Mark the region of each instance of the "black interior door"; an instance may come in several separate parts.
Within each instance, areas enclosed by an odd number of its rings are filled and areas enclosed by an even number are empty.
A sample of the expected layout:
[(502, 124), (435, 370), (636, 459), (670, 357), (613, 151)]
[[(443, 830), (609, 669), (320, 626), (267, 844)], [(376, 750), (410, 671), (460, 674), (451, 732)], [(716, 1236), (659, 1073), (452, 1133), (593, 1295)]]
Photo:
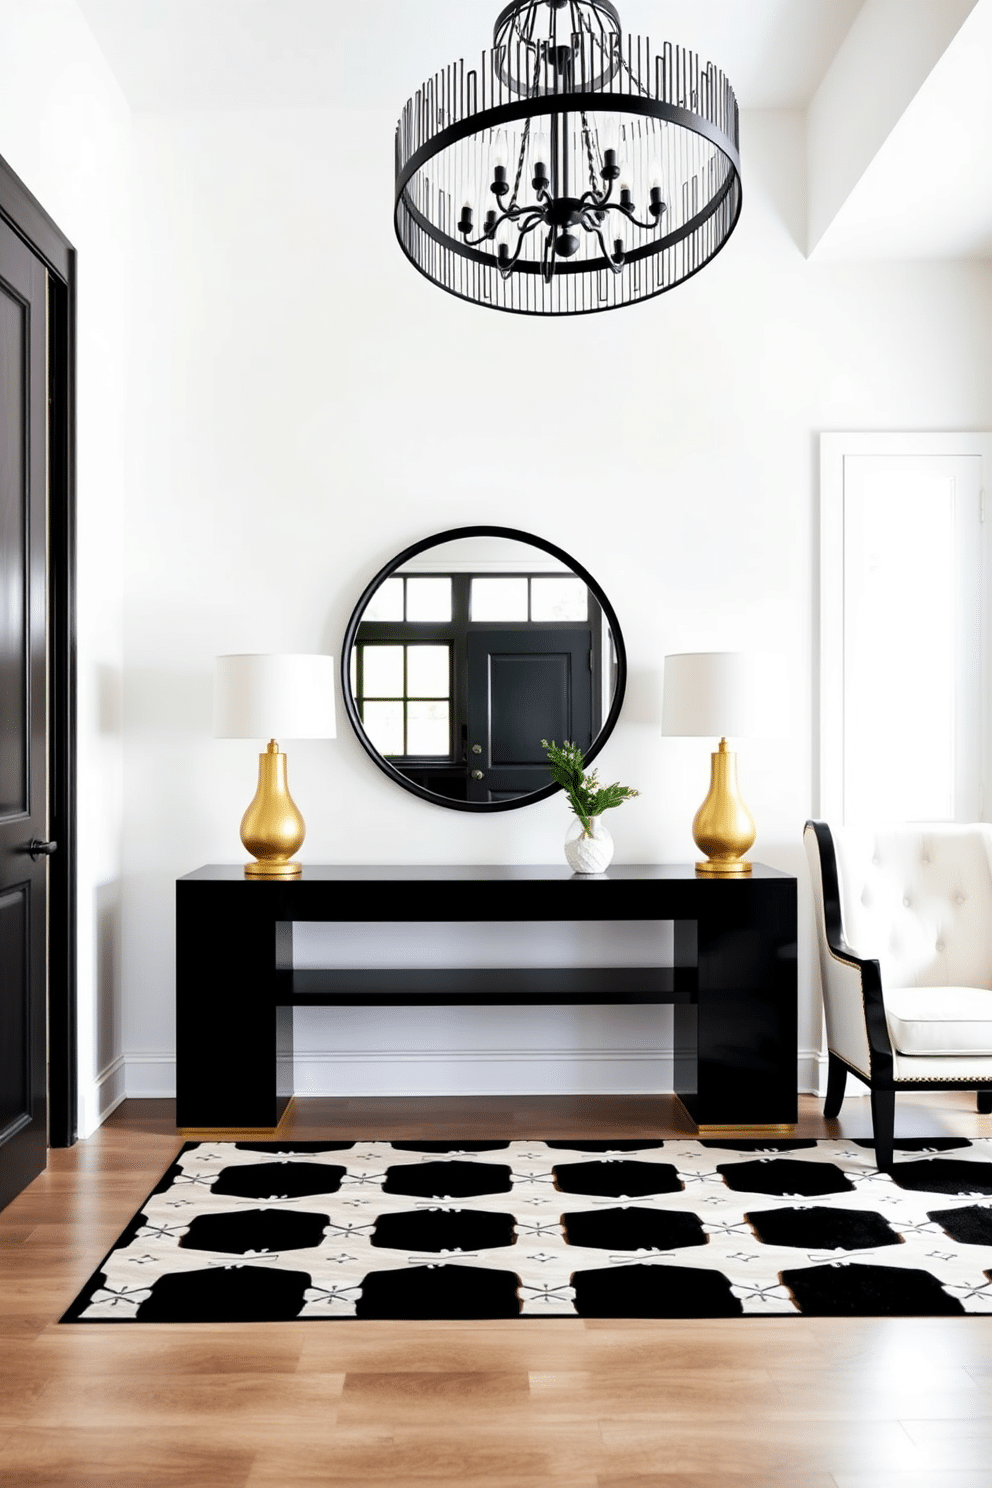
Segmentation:
[(47, 1002), (47, 856), (28, 853), (31, 842), (48, 843), (46, 496), (47, 472), (46, 270), (39, 258), (0, 220), (0, 1208), (45, 1167), (47, 1146), (46, 1006)]
[(468, 631), (468, 800), (497, 801), (542, 789), (550, 780), (541, 739), (576, 742), (585, 752), (591, 743), (593, 675), (591, 665), (592, 634), (589, 628)]

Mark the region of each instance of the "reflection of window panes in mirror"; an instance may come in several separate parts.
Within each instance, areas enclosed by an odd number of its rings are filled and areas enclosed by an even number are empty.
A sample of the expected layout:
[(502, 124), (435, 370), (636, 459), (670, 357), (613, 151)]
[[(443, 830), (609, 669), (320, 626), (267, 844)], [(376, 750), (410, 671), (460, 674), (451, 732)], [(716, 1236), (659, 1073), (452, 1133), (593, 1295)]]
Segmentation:
[(362, 720), (365, 731), (377, 750), (384, 756), (402, 756), (404, 752), (404, 705), (402, 701), (365, 701), (362, 710)]
[(535, 622), (585, 622), (588, 617), (588, 591), (584, 580), (574, 577), (535, 577), (531, 581), (531, 620)]
[(404, 620), (404, 579), (396, 577), (392, 577), (385, 580), (370, 600), (366, 609), (364, 618), (370, 621), (393, 622)]
[(366, 645), (363, 649), (363, 693), (366, 698), (402, 698), (404, 694), (403, 658), (405, 649), (401, 646), (381, 645)]
[[(413, 698), (442, 699), (450, 696), (450, 650), (449, 646), (412, 645), (407, 648), (407, 696)], [(367, 686), (367, 694), (374, 690)]]
[(412, 756), (432, 756), (446, 758), (450, 753), (450, 725), (449, 704), (445, 701), (412, 701), (407, 704), (407, 755)]
[(451, 621), (452, 615), (451, 582), (450, 577), (431, 577), (417, 578), (411, 577), (406, 580), (406, 618), (408, 622), (434, 623)]
[(471, 584), (470, 616), (471, 622), (526, 622), (528, 618), (528, 580), (523, 577), (472, 577)]

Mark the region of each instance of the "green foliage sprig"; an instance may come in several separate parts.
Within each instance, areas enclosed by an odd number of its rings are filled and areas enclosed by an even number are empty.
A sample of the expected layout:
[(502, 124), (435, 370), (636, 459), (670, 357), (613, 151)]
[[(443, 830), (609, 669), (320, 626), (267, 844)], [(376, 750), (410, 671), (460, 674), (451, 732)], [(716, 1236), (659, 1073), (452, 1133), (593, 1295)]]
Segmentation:
[(549, 770), (553, 780), (563, 788), (572, 810), (583, 824), (583, 836), (592, 836), (591, 818), (640, 794), (637, 790), (615, 783), (605, 786), (600, 786), (597, 771), (585, 772), (582, 752), (577, 745), (567, 740), (559, 747), (555, 742), (542, 739), (541, 743), (547, 754)]

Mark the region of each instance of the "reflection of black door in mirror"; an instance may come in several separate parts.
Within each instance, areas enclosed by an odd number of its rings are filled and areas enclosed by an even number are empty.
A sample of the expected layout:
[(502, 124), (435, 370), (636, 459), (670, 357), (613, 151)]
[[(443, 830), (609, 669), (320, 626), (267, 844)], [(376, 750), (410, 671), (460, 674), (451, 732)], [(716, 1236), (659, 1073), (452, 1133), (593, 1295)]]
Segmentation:
[(548, 782), (548, 770), (541, 739), (572, 740), (587, 752), (593, 735), (592, 631), (588, 629), (537, 631), (499, 629), (470, 631), (467, 638), (469, 775), (468, 800), (484, 802), (506, 800), (536, 791)]
[(516, 529), (480, 526), (454, 529), (412, 545), (381, 570), (363, 592), (348, 624), (342, 649), (342, 678), (345, 706), (360, 742), (382, 771), (408, 790), (437, 804), (474, 812), (502, 811), (542, 799), (559, 789), (549, 777), (541, 738), (573, 739), (591, 764), (616, 722), (625, 689), (625, 653), (615, 613), (597, 581), (559, 547)]

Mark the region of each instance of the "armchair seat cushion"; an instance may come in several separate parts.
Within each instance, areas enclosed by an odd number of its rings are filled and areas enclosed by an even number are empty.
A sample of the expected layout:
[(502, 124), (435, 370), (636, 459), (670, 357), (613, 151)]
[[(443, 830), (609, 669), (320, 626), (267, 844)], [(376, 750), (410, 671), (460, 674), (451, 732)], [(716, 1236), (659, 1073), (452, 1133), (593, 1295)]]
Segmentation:
[(916, 987), (886, 988), (884, 995), (887, 1026), (893, 1049), (903, 1055), (922, 1056), (965, 1057), (992, 1054), (992, 989), (958, 986)]

